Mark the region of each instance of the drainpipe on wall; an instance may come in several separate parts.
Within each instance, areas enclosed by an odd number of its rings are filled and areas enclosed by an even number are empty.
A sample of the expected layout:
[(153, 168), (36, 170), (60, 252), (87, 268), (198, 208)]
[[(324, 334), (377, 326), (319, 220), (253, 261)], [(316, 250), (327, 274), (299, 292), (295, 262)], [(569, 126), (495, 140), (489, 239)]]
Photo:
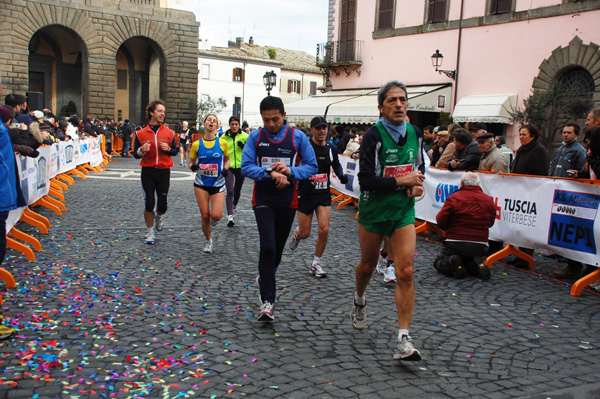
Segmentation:
[[(240, 119), (243, 123), (244, 119), (245, 101), (245, 78), (246, 80), (245, 72), (246, 62), (243, 63), (244, 79), (243, 84), (242, 88), (243, 88), (242, 92), (241, 107), (241, 112)], [(241, 122), (240, 124), (240, 129), (241, 127)]]
[(461, 4), (459, 20), (459, 29), (457, 49), (457, 59), (456, 72), (454, 86), (453, 104), (451, 110), (452, 112), (457, 102), (458, 85), (460, 70), (460, 56), (461, 52), (462, 34), (462, 26), (463, 16), (464, 4), (464, 0), (461, 0)]

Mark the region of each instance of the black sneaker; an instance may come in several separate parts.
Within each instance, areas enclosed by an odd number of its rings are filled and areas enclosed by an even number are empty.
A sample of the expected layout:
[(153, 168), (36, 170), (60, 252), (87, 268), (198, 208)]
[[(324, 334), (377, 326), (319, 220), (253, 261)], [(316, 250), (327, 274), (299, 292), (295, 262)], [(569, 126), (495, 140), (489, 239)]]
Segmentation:
[(477, 273), (476, 275), (483, 280), (489, 280), (491, 276), (490, 271), (490, 270), (483, 260), (480, 256), (475, 256), (472, 261), (473, 263), (476, 267)]
[(449, 261), (452, 267), (452, 274), (454, 278), (460, 279), (464, 278), (466, 276), (467, 272), (464, 266), (463, 267), (463, 262), (460, 256), (456, 255), (452, 255), (449, 257)]

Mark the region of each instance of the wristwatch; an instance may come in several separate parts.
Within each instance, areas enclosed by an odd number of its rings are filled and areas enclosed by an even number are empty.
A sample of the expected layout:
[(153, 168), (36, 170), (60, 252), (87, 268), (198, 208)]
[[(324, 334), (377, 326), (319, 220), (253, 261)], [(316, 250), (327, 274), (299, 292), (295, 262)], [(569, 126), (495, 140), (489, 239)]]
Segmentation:
[(268, 167), (267, 169), (266, 167), (266, 172), (270, 177), (272, 172), (273, 172), (273, 168), (272, 167)]

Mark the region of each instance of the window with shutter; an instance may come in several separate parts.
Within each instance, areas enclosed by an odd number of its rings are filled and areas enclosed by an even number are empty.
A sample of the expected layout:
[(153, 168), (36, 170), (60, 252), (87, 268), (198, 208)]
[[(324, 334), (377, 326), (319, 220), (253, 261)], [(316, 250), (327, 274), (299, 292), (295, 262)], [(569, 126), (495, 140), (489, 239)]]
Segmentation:
[(513, 0), (491, 0), (490, 12), (488, 13), (491, 15), (503, 14), (512, 12), (512, 6)]
[(238, 82), (243, 82), (244, 80), (244, 70), (241, 68), (234, 68), (233, 71), (233, 81)]
[(377, 30), (393, 29), (393, 13), (395, 0), (379, 0), (378, 17), (377, 26)]
[(433, 23), (446, 22), (446, 16), (447, 0), (428, 0), (428, 22)]
[(311, 81), (310, 84), (310, 95), (316, 95), (317, 89), (317, 82)]
[(299, 94), (301, 93), (301, 83), (300, 81), (296, 81), (296, 93)]
[(287, 91), (288, 93), (292, 93), (293, 86), (293, 82), (292, 80), (288, 80), (288, 84)]
[(340, 36), (339, 50), (337, 62), (344, 61), (354, 61), (354, 48), (356, 17), (355, 18), (356, 10), (356, 0), (341, 0), (341, 7)]

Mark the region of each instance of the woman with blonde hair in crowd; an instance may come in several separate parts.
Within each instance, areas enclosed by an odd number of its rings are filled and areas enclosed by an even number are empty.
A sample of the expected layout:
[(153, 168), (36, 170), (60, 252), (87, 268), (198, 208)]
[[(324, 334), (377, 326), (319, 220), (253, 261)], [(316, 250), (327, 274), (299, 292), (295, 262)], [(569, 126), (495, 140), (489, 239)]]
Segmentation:
[(206, 241), (203, 252), (211, 254), (213, 244), (211, 228), (215, 226), (222, 217), (225, 197), (225, 177), (227, 176), (230, 163), (228, 147), (226, 141), (218, 138), (218, 120), (215, 114), (208, 114), (204, 120), (205, 133), (203, 138), (193, 143), (190, 152), (189, 168), (196, 173), (194, 184), (194, 191), (201, 214), (202, 219), (201, 224)]

